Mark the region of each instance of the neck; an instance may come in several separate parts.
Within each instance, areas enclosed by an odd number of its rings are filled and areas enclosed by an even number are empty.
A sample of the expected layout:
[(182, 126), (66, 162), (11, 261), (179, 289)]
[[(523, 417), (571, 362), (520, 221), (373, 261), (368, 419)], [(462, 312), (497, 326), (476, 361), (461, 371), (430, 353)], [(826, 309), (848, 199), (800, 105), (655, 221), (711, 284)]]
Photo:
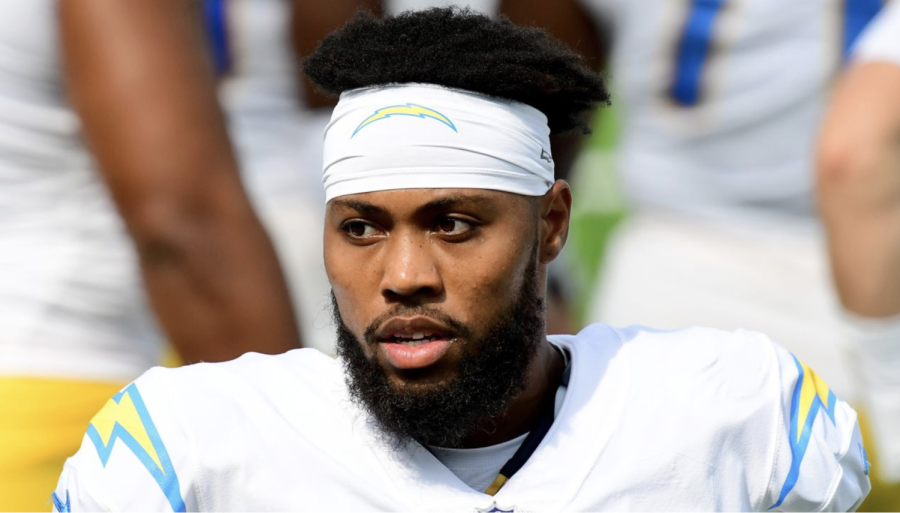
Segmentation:
[(548, 401), (552, 401), (560, 384), (565, 367), (562, 355), (549, 343), (545, 337), (528, 369), (528, 387), (515, 398), (506, 412), (490, 419), (478, 427), (462, 441), (462, 448), (473, 448), (494, 445), (510, 440), (530, 431), (539, 419), (542, 407)]

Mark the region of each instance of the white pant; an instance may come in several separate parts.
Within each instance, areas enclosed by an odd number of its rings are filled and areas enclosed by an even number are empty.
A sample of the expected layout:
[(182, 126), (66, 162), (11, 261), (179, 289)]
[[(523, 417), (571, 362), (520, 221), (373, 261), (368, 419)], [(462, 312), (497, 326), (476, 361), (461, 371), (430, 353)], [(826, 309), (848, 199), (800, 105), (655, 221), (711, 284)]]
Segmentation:
[(857, 397), (857, 388), (850, 369), (847, 329), (831, 278), (824, 240), (818, 230), (807, 225), (801, 227), (790, 224), (761, 224), (737, 222), (708, 224), (670, 214), (642, 213), (626, 219), (611, 238), (599, 282), (595, 287), (588, 313), (590, 322), (600, 321), (615, 325), (640, 324), (662, 329), (674, 329), (698, 325), (727, 329), (745, 328), (761, 332), (788, 349), (822, 376), (840, 398), (853, 402)]

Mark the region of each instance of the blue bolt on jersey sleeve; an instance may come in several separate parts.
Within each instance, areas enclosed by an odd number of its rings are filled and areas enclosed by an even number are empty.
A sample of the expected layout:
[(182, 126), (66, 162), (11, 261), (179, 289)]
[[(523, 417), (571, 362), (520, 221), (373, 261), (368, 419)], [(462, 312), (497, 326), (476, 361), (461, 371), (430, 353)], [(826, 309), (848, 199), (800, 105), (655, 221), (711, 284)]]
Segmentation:
[(776, 345), (782, 388), (782, 406), (781, 425), (776, 427), (776, 453), (766, 499), (770, 511), (851, 511), (857, 508), (870, 490), (865, 446), (861, 437), (856, 412), (831, 391), (825, 380), (787, 350)]

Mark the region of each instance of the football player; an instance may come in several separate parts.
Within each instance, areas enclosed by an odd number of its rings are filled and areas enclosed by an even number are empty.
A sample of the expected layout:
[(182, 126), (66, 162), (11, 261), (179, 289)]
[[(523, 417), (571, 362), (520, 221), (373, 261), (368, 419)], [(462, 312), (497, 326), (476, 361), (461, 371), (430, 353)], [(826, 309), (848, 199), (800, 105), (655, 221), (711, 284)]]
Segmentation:
[(249, 355), (232, 362), (151, 371), (115, 395), (92, 421), (79, 452), (69, 460), (53, 496), (56, 510), (117, 510), (546, 511), (702, 509), (733, 510), (852, 510), (869, 489), (865, 455), (854, 412), (807, 366), (761, 334), (697, 328), (674, 332), (592, 325), (576, 336), (546, 336), (543, 312), (547, 267), (565, 245), (571, 205), (569, 185), (554, 179), (549, 134), (586, 129), (583, 115), (608, 99), (601, 77), (588, 69), (578, 55), (542, 31), (451, 9), (436, 9), (380, 19), (361, 15), (327, 38), (306, 63), (306, 71), (321, 88), (341, 96), (325, 135), (323, 177), (326, 199), (325, 262), (333, 293), (340, 362), (307, 349), (276, 356)]
[[(834, 273), (844, 306), (848, 309), (854, 337), (858, 379), (864, 386), (863, 402), (871, 430), (875, 435), (872, 446), (878, 471), (875, 478), (893, 483), (895, 497), (900, 495), (900, 343), (900, 205), (900, 3), (887, 8), (864, 34), (853, 56), (853, 63), (839, 84), (822, 132), (818, 152), (818, 179), (821, 209), (828, 232)], [(884, 511), (896, 509), (898, 502), (879, 504)]]
[(631, 212), (611, 240), (588, 318), (624, 326), (639, 321), (663, 328), (677, 328), (702, 322), (723, 329), (745, 328), (763, 331), (810, 361), (830, 382), (839, 396), (851, 402), (858, 397), (854, 381), (846, 369), (846, 337), (813, 199), (814, 141), (832, 84), (864, 25), (881, 9), (881, 0), (836, 2), (806, 1), (795, 2), (723, 0), (578, 0), (597, 17), (613, 24), (615, 37), (610, 68), (623, 114), (616, 165)]
[(159, 361), (162, 345), (145, 304), (141, 274), (156, 316), (168, 338), (187, 361), (230, 360), (248, 350), (280, 353), (300, 344), (289, 300), (274, 252), (244, 193), (215, 96), (214, 82), (203, 49), (200, 20), (191, 3), (178, 0), (93, 0), (0, 1), (0, 406), (0, 511), (44, 510), (66, 457), (76, 450), (86, 425), (109, 396)]
[[(881, 0), (836, 2), (802, 1), (789, 4), (768, 1), (630, 0), (487, 0), (473, 3), (491, 13), (502, 12), (518, 23), (546, 27), (584, 55), (601, 62), (612, 39), (610, 69), (621, 115), (616, 164), (630, 213), (611, 239), (586, 319), (621, 325), (640, 323), (671, 329), (699, 324), (730, 330), (739, 327), (763, 331), (809, 361), (831, 383), (840, 397), (852, 402), (865, 400), (847, 361), (854, 358), (847, 325), (835, 293), (821, 231), (813, 206), (813, 143), (831, 86), (863, 28), (881, 10)], [(387, 4), (417, 8), (440, 0), (393, 0)], [(893, 494), (890, 509), (900, 509), (900, 494)], [(894, 431), (876, 433), (900, 441)]]

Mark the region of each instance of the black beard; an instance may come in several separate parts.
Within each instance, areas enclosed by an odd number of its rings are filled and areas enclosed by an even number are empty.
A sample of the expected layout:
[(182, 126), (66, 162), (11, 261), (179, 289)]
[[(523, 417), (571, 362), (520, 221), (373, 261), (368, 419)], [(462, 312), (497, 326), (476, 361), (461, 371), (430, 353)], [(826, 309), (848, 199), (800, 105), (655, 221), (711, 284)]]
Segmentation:
[[(377, 362), (366, 357), (359, 341), (343, 322), (332, 292), (333, 313), (337, 329), (337, 354), (342, 359), (348, 387), (355, 404), (367, 412), (379, 428), (383, 441), (397, 450), (404, 450), (414, 441), (424, 445), (443, 447), (459, 447), (464, 439), (478, 430), (492, 431), (494, 419), (507, 411), (513, 401), (528, 385), (527, 370), (536, 354), (544, 335), (544, 303), (538, 292), (537, 264), (534, 258), (526, 270), (524, 284), (515, 302), (494, 319), (486, 335), (476, 340), (460, 361), (456, 376), (443, 385), (398, 388), (391, 385), (384, 369)], [(404, 315), (426, 315), (440, 320), (459, 331), (472, 333), (460, 323), (435, 310), (420, 306), (399, 308), (391, 314)], [(377, 327), (370, 326), (366, 333), (373, 333)], [(378, 343), (367, 336), (370, 344)]]

